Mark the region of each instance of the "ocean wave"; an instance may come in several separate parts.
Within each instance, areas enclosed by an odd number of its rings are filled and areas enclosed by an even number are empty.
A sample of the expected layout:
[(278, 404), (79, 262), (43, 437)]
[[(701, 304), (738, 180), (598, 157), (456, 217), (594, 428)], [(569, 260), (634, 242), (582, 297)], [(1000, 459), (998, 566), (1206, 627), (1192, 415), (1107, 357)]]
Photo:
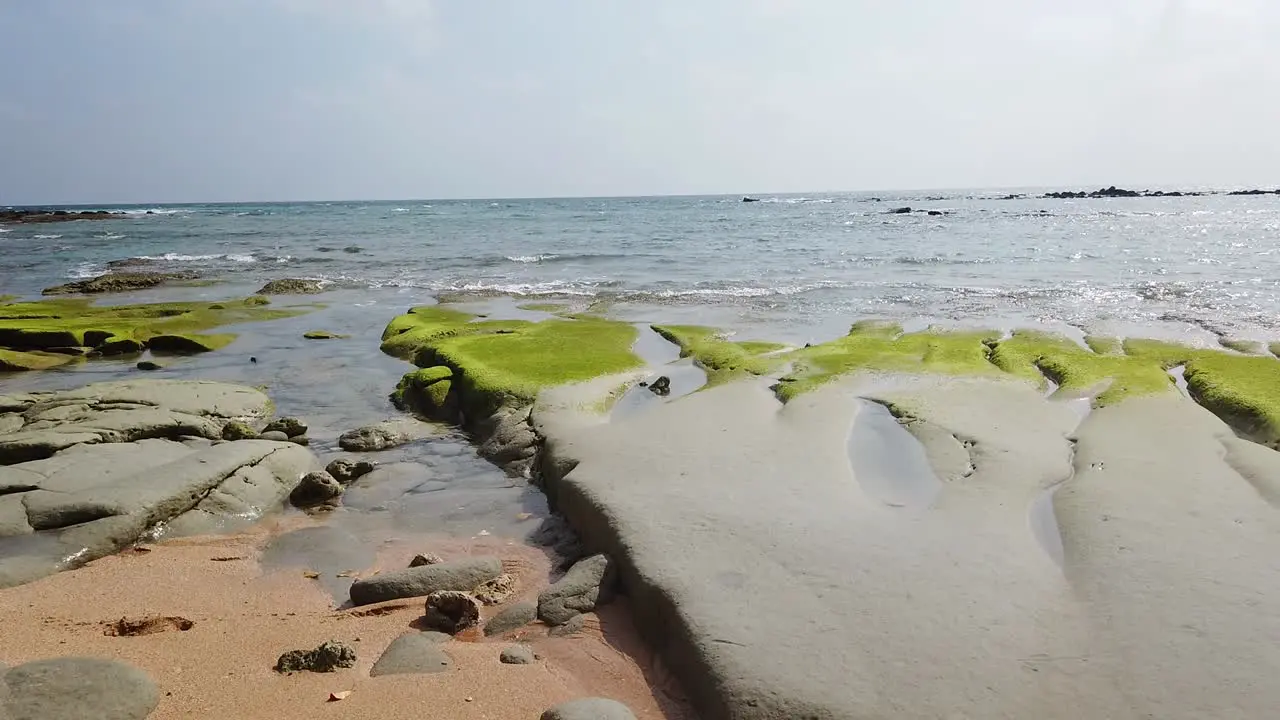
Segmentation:
[(554, 260), (561, 256), (554, 254), (537, 254), (539, 255), (515, 256), (505, 256), (505, 260), (518, 263), (540, 263), (549, 260)]
[(107, 270), (106, 266), (99, 263), (91, 262), (81, 262), (70, 269), (66, 275), (71, 279), (76, 280), (93, 278), (103, 274)]
[(160, 207), (153, 207), (151, 208), (139, 208), (116, 211), (127, 215), (172, 215), (191, 211), (188, 209), (164, 208)]
[(59, 239), (63, 237), (62, 235), (58, 234), (38, 234), (33, 236), (34, 239), (50, 240)]
[(395, 207), (397, 208), (392, 208), (391, 212), (398, 212), (396, 213), (405, 212), (410, 212), (410, 209), (401, 207)]
[(258, 262), (258, 258), (251, 254), (215, 254), (189, 255), (177, 253), (166, 253), (158, 256), (152, 256), (144, 255), (135, 257), (136, 260), (158, 262), (197, 262), (219, 260), (248, 263)]
[(105, 234), (93, 236), (97, 239), (103, 239), (114, 240), (126, 238), (128, 236), (124, 234), (110, 232), (105, 233)]
[(0, 227), (0, 233), (7, 233), (12, 232), (12, 229), (8, 228)]

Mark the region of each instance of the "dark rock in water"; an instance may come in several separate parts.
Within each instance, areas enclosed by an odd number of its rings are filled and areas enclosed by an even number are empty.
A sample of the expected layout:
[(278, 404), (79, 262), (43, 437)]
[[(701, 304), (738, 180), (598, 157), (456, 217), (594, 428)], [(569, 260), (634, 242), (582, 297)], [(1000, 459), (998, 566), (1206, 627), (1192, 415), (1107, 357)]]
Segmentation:
[(307, 279), (288, 278), (269, 281), (256, 294), (262, 295), (283, 294), (297, 295), (302, 294), (314, 294), (323, 292), (323, 285), (320, 281)]
[(415, 555), (409, 564), (410, 568), (441, 564), (445, 561), (437, 555), (432, 553), (421, 553)]
[(159, 262), (153, 258), (133, 257), (127, 258), (109, 261), (106, 266), (113, 269), (151, 266)]
[(343, 252), (353, 254), (363, 253), (363, 248), (357, 245), (351, 245), (342, 248)]
[(147, 346), (155, 352), (178, 354), (197, 354), (214, 351), (216, 346), (197, 336), (169, 334), (154, 336), (147, 341)]
[(286, 442), (290, 439), (285, 433), (278, 431), (265, 431), (260, 434), (259, 439), (280, 442)]
[(304, 339), (315, 340), (340, 339), (345, 339), (350, 336), (319, 330), (314, 330), (312, 331), (308, 331), (303, 334)]
[(339, 458), (330, 462), (326, 467), (326, 471), (344, 486), (350, 484), (359, 478), (373, 471), (376, 467), (374, 463), (367, 461), (358, 461), (345, 458)]
[(103, 342), (94, 347), (93, 354), (107, 356), (133, 354), (141, 353), (145, 347), (143, 343), (133, 338), (114, 338)]
[(312, 472), (306, 474), (290, 494), (290, 502), (298, 507), (311, 507), (330, 502), (342, 496), (345, 490), (339, 482), (326, 472)]
[(538, 600), (538, 618), (551, 625), (562, 625), (581, 613), (590, 612), (612, 599), (616, 573), (612, 562), (608, 556), (599, 554), (578, 562), (557, 582), (540, 593)]
[(126, 273), (110, 273), (87, 279), (44, 289), (42, 295), (77, 294), (92, 294), (122, 292), (153, 288), (170, 281), (195, 279), (198, 275), (192, 272), (175, 272), (165, 273), (143, 272), (130, 272)]
[(660, 376), (648, 386), (649, 391), (657, 395), (664, 396), (669, 395), (670, 391), (670, 379), (666, 376)]
[(1264, 195), (1271, 194), (1280, 195), (1280, 189), (1273, 190), (1251, 189), (1243, 190), (1232, 191), (1226, 194), (1234, 196), (1243, 196)]
[(404, 634), (394, 640), (383, 653), (370, 671), (370, 677), (400, 674), (431, 674), (447, 671), (452, 664), (451, 660), (444, 652), (441, 645), (450, 639), (449, 635), (436, 632), (425, 632), (413, 631)]
[(760, 199), (747, 196), (744, 196), (741, 200), (741, 202), (746, 203), (759, 202)]
[(501, 635), (534, 622), (537, 618), (537, 606), (530, 602), (521, 602), (504, 609), (487, 621), (484, 627), (483, 631), (486, 636)]
[(505, 573), (476, 587), (473, 593), (477, 601), (484, 605), (492, 606), (502, 604), (514, 594), (516, 585), (514, 576)]
[(908, 214), (912, 212), (912, 208), (908, 207), (902, 207), (898, 208), (895, 208), (888, 211), (889, 214)]
[(284, 433), (288, 437), (293, 437), (306, 434), (308, 430), (307, 424), (297, 417), (287, 416), (275, 419), (270, 422), (264, 427), (263, 432), (271, 432), (276, 431)]
[(130, 720), (143, 720), (157, 707), (160, 696), (155, 683), (142, 671), (120, 662), (102, 659), (69, 657), (31, 662), (17, 666), (5, 672), (0, 668), (0, 716), (6, 720), (55, 720), (59, 719)]
[(480, 606), (477, 600), (466, 592), (445, 590), (435, 592), (427, 597), (425, 623), (428, 628), (452, 635), (479, 624)]
[(561, 625), (553, 627), (549, 630), (548, 635), (555, 637), (566, 637), (577, 633), (585, 629), (586, 619), (585, 615), (580, 614), (573, 617), (565, 623)]
[(256, 364), (258, 361), (256, 357), (251, 356), (249, 359), (251, 363)]
[(349, 668), (354, 667), (357, 657), (354, 649), (344, 643), (329, 641), (312, 650), (294, 650), (286, 652), (280, 656), (274, 669), (281, 673), (287, 673), (307, 671), (314, 672), (333, 672), (340, 668)]
[(415, 567), (385, 573), (355, 581), (349, 590), (353, 605), (365, 605), (394, 599), (424, 596), (443, 590), (469, 591), (481, 584), (502, 574), (503, 569), (501, 560), (495, 557), (475, 557), (445, 563)]
[(163, 369), (162, 365), (153, 361), (148, 361), (144, 360), (137, 363), (135, 368), (145, 371), (154, 371)]
[(525, 645), (514, 645), (502, 650), (499, 657), (501, 663), (506, 664), (520, 665), (531, 664), (535, 662), (537, 657), (531, 648)]
[(547, 710), (540, 716), (540, 720), (636, 720), (635, 715), (624, 705), (614, 700), (602, 698), (582, 698), (559, 704)]
[(395, 420), (355, 429), (344, 433), (338, 438), (339, 446), (344, 450), (351, 452), (371, 452), (396, 447), (427, 436), (431, 427), (423, 423), (410, 420)]
[(124, 213), (104, 211), (81, 211), (71, 212), (63, 210), (29, 209), (14, 209), (10, 210), (0, 210), (0, 224), (7, 223), (17, 224), (58, 222), (78, 220), (93, 220), (114, 219), (124, 217)]
[(646, 381), (642, 381), (637, 385), (642, 388), (647, 388), (650, 384)]
[(941, 216), (946, 214), (945, 212), (936, 210), (930, 210), (926, 213), (930, 216)]
[(259, 436), (258, 432), (244, 422), (238, 421), (229, 421), (223, 428), (221, 434), (221, 439), (231, 441), (250, 439), (255, 439)]
[(289, 442), (302, 446), (309, 446), (310, 442), (308, 437), (304, 435), (298, 435), (287, 438)]
[(998, 199), (1002, 200), (1017, 200), (1026, 198), (1026, 194), (1010, 194)]

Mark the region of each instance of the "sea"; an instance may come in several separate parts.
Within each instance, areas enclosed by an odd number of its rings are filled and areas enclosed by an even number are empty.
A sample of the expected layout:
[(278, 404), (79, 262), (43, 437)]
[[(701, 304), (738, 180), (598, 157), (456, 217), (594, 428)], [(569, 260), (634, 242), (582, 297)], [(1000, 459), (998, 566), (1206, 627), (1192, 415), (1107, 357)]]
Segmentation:
[[(279, 414), (302, 416), (320, 461), (341, 455), (336, 438), (346, 429), (401, 416), (387, 397), (410, 364), (377, 351), (385, 323), (411, 306), (443, 301), (464, 303), (490, 317), (539, 317), (523, 305), (556, 301), (637, 323), (697, 323), (718, 326), (740, 338), (804, 344), (838, 337), (860, 318), (896, 319), (909, 329), (929, 327), (1039, 328), (1080, 339), (1086, 334), (1157, 337), (1212, 346), (1227, 338), (1279, 340), (1280, 332), (1280, 197), (1272, 195), (1036, 200), (1045, 191), (1030, 190), (829, 194), (693, 197), (85, 206), (124, 213), (110, 220), (0, 226), (0, 294), (38, 299), (43, 288), (116, 270), (195, 271), (200, 281), (98, 298), (101, 303), (220, 299), (248, 295), (273, 278), (309, 278), (325, 282), (326, 293), (303, 298), (275, 298), (274, 304), (319, 303), (303, 316), (227, 328), (239, 338), (227, 348), (200, 356), (156, 358), (164, 367), (146, 377), (227, 381), (261, 387), (269, 393)], [(378, 454), (379, 470), (353, 487), (322, 527), (279, 538), (283, 563), (312, 567), (342, 551), (371, 554), (391, 537), (485, 537), (527, 542), (550, 519), (546, 499), (522, 478), (511, 478), (479, 457), (470, 439), (456, 430), (444, 429), (428, 440)], [(0, 393), (52, 390), (143, 376), (133, 359), (102, 358), (39, 373), (0, 373)], [(315, 328), (349, 336), (318, 342), (301, 337)], [(649, 343), (663, 362), (675, 362), (677, 351)], [(340, 601), (346, 585), (330, 587)]]

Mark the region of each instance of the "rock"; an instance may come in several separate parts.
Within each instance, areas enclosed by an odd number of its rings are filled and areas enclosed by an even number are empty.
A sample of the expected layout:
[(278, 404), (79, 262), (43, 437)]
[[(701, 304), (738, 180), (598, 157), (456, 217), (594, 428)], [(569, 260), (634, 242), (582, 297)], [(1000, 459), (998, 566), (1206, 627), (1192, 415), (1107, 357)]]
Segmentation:
[(592, 611), (612, 598), (613, 584), (615, 580), (615, 570), (612, 562), (606, 555), (600, 554), (579, 561), (558, 581), (540, 594), (538, 600), (538, 618), (551, 625), (562, 625), (581, 613)]
[(503, 468), (511, 475), (520, 476), (525, 474), (536, 454), (538, 439), (529, 422), (529, 409), (519, 410), (501, 410), (477, 424), (473, 429), (476, 434), (485, 439), (478, 449), (479, 455)]
[(462, 591), (442, 590), (430, 594), (426, 601), (425, 625), (429, 628), (450, 634), (454, 634), (478, 624), (480, 615), (480, 606), (476, 599), (467, 593)]
[(759, 202), (759, 199), (754, 197), (744, 196), (740, 202), (747, 203)]
[(403, 634), (389, 645), (370, 671), (370, 677), (400, 674), (427, 674), (445, 672), (452, 664), (451, 660), (442, 648), (442, 644), (450, 639), (449, 635), (436, 632), (422, 632), (414, 631)]
[(194, 335), (166, 334), (154, 336), (147, 340), (146, 346), (154, 352), (188, 355), (211, 352), (225, 346), (228, 339), (224, 336), (206, 336)]
[(669, 395), (670, 391), (670, 379), (666, 376), (661, 376), (648, 385), (648, 390), (656, 395), (663, 396)]
[(411, 561), (408, 567), (418, 567), (430, 565), (437, 565), (445, 561), (437, 555), (430, 553), (416, 554)]
[(125, 292), (153, 288), (170, 281), (195, 279), (198, 275), (190, 271), (166, 273), (143, 272), (110, 273), (91, 278), (44, 289), (42, 295), (78, 294), (91, 294)]
[(137, 369), (145, 371), (154, 371), (163, 369), (164, 366), (153, 361), (141, 361), (136, 364)]
[(342, 496), (345, 490), (343, 486), (327, 472), (311, 472), (304, 475), (296, 487), (289, 495), (290, 502), (299, 508), (311, 507), (331, 502)]
[(514, 593), (516, 585), (515, 578), (511, 575), (505, 573), (476, 587), (473, 593), (477, 601), (484, 605), (492, 606), (502, 604)]
[(361, 477), (373, 471), (376, 467), (374, 463), (362, 460), (358, 461), (345, 458), (339, 458), (332, 461), (324, 469), (340, 483), (345, 486), (350, 484)]
[(309, 446), (310, 443), (309, 438), (303, 435), (288, 437), (289, 442), (302, 446)]
[(255, 294), (264, 295), (286, 294), (290, 295), (313, 294), (323, 292), (323, 284), (318, 280), (289, 278), (285, 279), (272, 280), (265, 285)]
[(345, 339), (349, 337), (348, 335), (338, 334), (326, 331), (313, 330), (304, 333), (303, 336), (305, 339), (314, 340)]
[(106, 356), (141, 353), (145, 348), (143, 343), (133, 338), (123, 337), (112, 337), (96, 345), (93, 350), (93, 354)]
[(288, 442), (289, 438), (285, 433), (277, 431), (265, 431), (260, 434), (258, 439), (279, 442)]
[(68, 364), (73, 359), (69, 356), (50, 352), (27, 352), (0, 348), (0, 371), (29, 371), (44, 370)]
[(69, 657), (31, 662), (12, 668), (0, 676), (0, 716), (6, 720), (55, 720), (59, 719), (128, 720), (143, 720), (157, 707), (160, 698), (157, 686), (145, 673), (129, 665), (111, 660)]
[(559, 704), (545, 711), (541, 716), (541, 720), (636, 720), (634, 715), (625, 705), (613, 700), (601, 698), (583, 698)]
[(344, 432), (339, 438), (339, 447), (350, 452), (371, 452), (396, 447), (428, 436), (428, 426), (420, 422), (408, 420), (395, 420)]
[(930, 216), (941, 216), (945, 214), (943, 211), (934, 210), (930, 210), (926, 212)]
[(895, 208), (888, 211), (889, 214), (908, 214), (912, 212), (912, 208), (908, 207), (902, 207), (898, 208)]
[(239, 421), (229, 421), (223, 428), (221, 434), (221, 439), (231, 441), (251, 439), (255, 439), (259, 437), (259, 433), (246, 423)]
[(312, 650), (292, 650), (281, 655), (274, 668), (277, 672), (286, 673), (307, 671), (314, 672), (333, 672), (340, 668), (353, 668), (357, 658), (355, 650), (346, 644), (330, 640)]
[(548, 634), (553, 637), (563, 637), (575, 634), (583, 630), (586, 624), (586, 616), (580, 614), (574, 616), (564, 624), (555, 626), (550, 629)]
[(6, 209), (0, 211), (0, 223), (29, 224), (71, 221), (78, 220), (101, 220), (127, 217), (124, 213), (108, 211), (76, 211), (33, 209)]
[(535, 662), (537, 658), (535, 654), (531, 648), (525, 645), (516, 645), (505, 648), (501, 651), (499, 659), (501, 663), (506, 664), (520, 665), (531, 664)]
[(427, 596), (435, 592), (445, 590), (468, 591), (502, 573), (502, 563), (497, 557), (476, 557), (433, 565), (429, 565), (388, 572), (355, 581), (349, 590), (353, 605), (363, 605), (401, 598)]
[(487, 621), (483, 629), (485, 636), (501, 635), (534, 622), (537, 618), (537, 605), (530, 602), (521, 602), (504, 609)]
[(356, 245), (350, 245), (342, 248), (343, 252), (351, 254), (357, 254), (363, 252), (363, 247)]
[(308, 430), (308, 425), (298, 418), (289, 416), (285, 416), (271, 421), (264, 427), (263, 432), (281, 432), (287, 437), (293, 437), (306, 434)]

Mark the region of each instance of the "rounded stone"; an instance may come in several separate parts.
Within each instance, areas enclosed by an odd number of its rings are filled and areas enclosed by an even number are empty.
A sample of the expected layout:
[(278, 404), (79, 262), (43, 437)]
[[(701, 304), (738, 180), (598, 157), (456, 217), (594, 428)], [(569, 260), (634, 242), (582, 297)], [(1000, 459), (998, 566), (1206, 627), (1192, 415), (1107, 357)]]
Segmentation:
[(371, 472), (375, 469), (374, 463), (362, 460), (358, 461), (347, 458), (337, 458), (329, 463), (325, 468), (327, 472), (344, 485), (349, 485), (357, 479)]
[(259, 437), (259, 439), (280, 442), (287, 442), (289, 438), (285, 433), (278, 431), (264, 431)]
[(502, 650), (500, 657), (500, 662), (504, 664), (514, 664), (521, 665), (535, 663), (536, 656), (532, 649), (525, 645), (515, 645)]
[(582, 698), (557, 705), (544, 712), (541, 716), (541, 720), (635, 720), (635, 716), (625, 705), (613, 700), (602, 698)]
[(344, 488), (340, 483), (326, 472), (312, 472), (306, 474), (290, 494), (290, 500), (296, 507), (308, 507), (322, 504), (336, 499), (344, 493)]
[(93, 658), (60, 658), (27, 663), (10, 669), (2, 678), (8, 692), (7, 702), (0, 709), (8, 713), (0, 713), (7, 720), (50, 720), (56, 718), (93, 718), (97, 720), (144, 720), (159, 703), (159, 692), (153, 681), (142, 671), (120, 662)]

